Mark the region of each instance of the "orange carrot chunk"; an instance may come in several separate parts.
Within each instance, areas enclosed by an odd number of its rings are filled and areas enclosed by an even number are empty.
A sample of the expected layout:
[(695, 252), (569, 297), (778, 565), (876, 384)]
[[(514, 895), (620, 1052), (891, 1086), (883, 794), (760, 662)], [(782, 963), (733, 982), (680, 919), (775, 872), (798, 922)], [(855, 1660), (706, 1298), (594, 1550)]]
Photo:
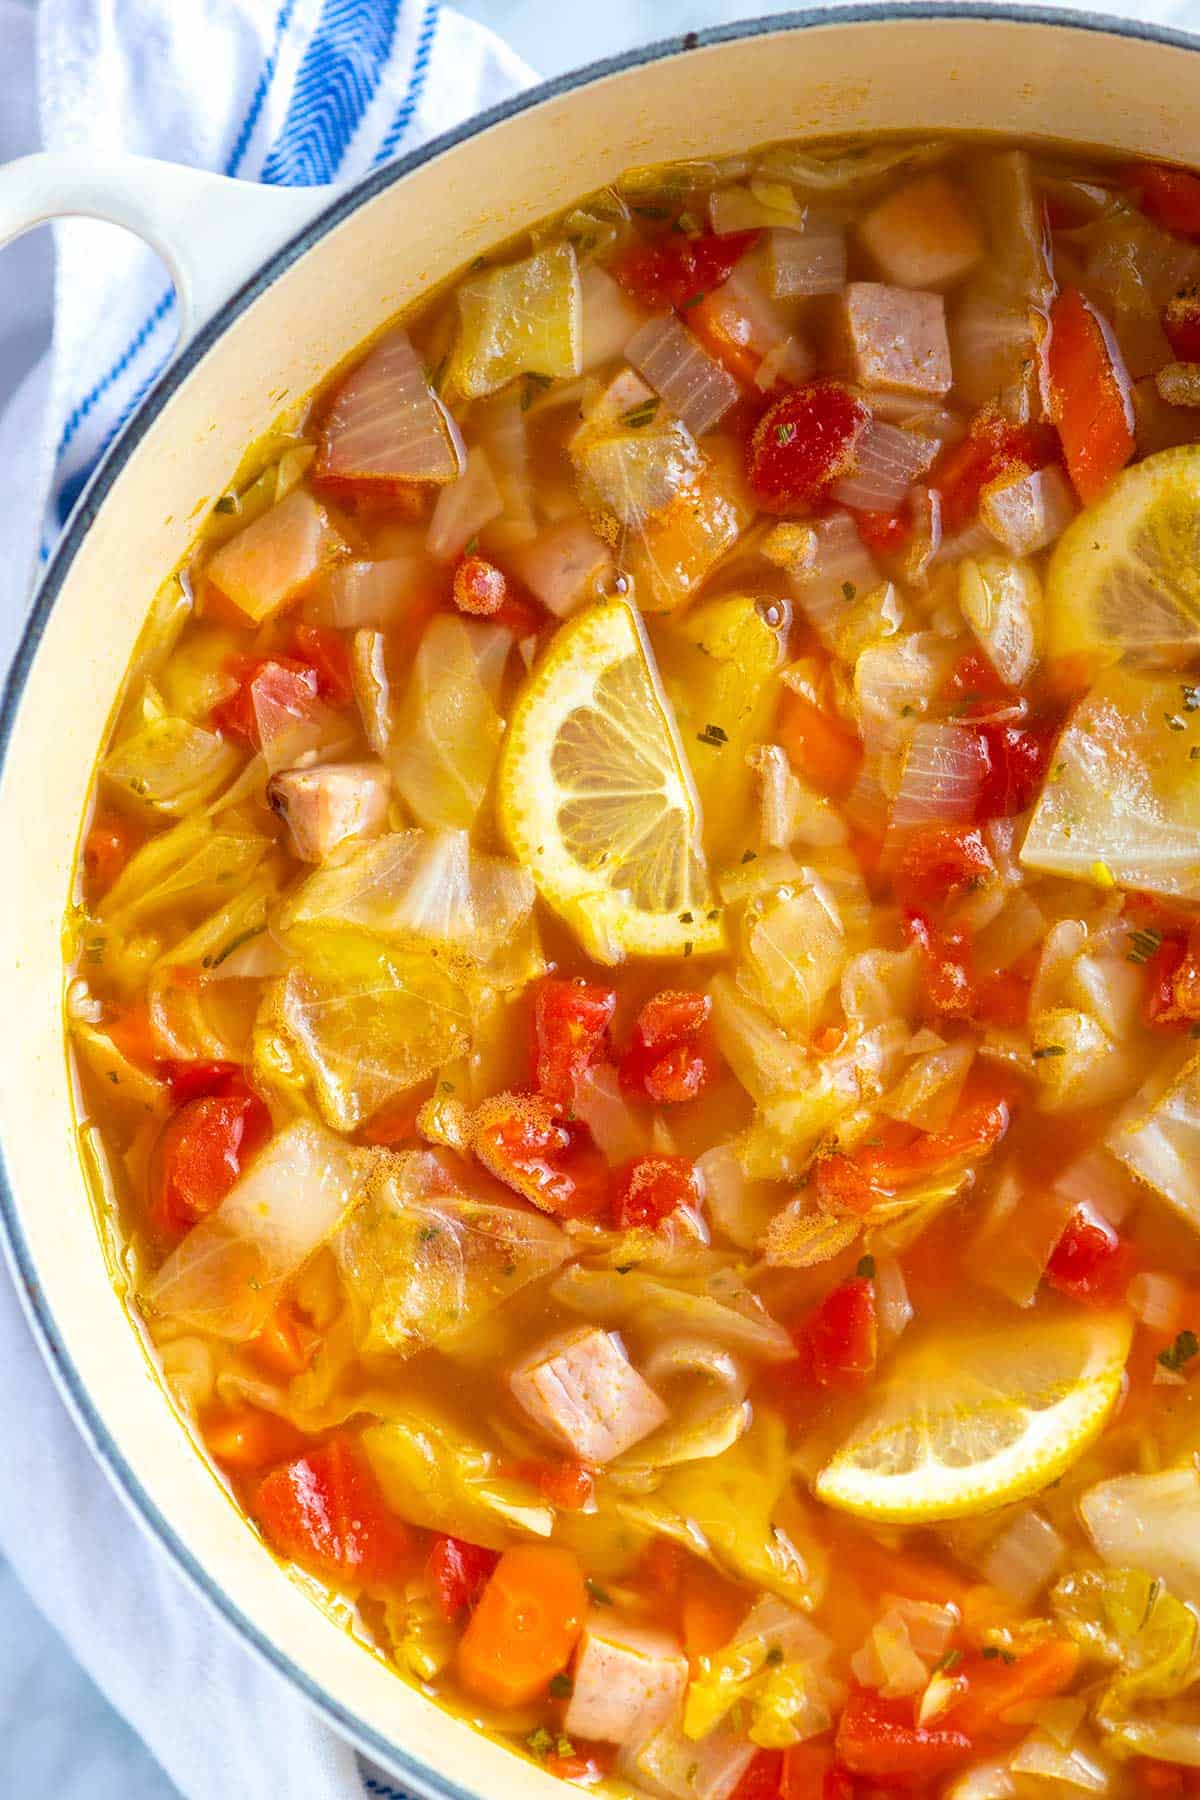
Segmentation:
[(1077, 288), (1063, 289), (1051, 309), (1047, 362), (1052, 417), (1060, 436), (1068, 472), (1081, 499), (1086, 503), (1094, 499), (1135, 453), (1135, 432), (1130, 380), (1107, 322)]
[(940, 1723), (973, 1739), (992, 1737), (1023, 1724), (1023, 1720), (1009, 1718), (1014, 1709), (1034, 1701), (1055, 1696), (1070, 1685), (1079, 1663), (1079, 1648), (1064, 1638), (1049, 1637), (1009, 1662), (1001, 1654), (989, 1658), (982, 1653), (967, 1657), (955, 1671), (965, 1681), (965, 1693), (947, 1710)]
[(473, 1696), (503, 1707), (524, 1705), (543, 1694), (550, 1679), (566, 1667), (581, 1632), (588, 1605), (586, 1588), (578, 1561), (570, 1551), (540, 1544), (504, 1552), (476, 1607), (459, 1646), (457, 1664), (460, 1677)]
[(824, 795), (843, 796), (854, 783), (862, 759), (862, 746), (857, 736), (836, 717), (794, 690), (786, 689), (782, 697), (777, 725), (777, 736), (797, 773)]

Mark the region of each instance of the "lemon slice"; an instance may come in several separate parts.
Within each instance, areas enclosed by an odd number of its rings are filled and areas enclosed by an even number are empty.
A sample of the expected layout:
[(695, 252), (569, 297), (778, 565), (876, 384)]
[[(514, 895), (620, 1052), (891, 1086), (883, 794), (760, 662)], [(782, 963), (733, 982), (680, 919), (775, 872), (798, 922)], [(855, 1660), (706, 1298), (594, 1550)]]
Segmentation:
[(902, 1353), (848, 1438), (815, 1479), (815, 1493), (828, 1504), (863, 1517), (902, 1524), (946, 1520), (979, 1514), (1039, 1491), (1059, 1477), (1099, 1433), (1119, 1393), (1131, 1338), (1128, 1316), (1078, 1311), (1025, 1319), (981, 1332), (943, 1333)]
[(1190, 445), (1161, 451), (1119, 475), (1097, 503), (1085, 509), (1064, 532), (1051, 558), (1046, 585), (1047, 638), (1050, 655), (1099, 652), (1108, 661), (1130, 652), (1149, 656), (1200, 646), (1200, 446)]
[(712, 900), (700, 842), (699, 808), (679, 735), (636, 612), (623, 599), (611, 599), (585, 609), (560, 628), (517, 700), (504, 745), (498, 779), (499, 823), (513, 853), (530, 872), (544, 899), (571, 925), (594, 960), (612, 964), (628, 956), (671, 956), (720, 950), (724, 930)]

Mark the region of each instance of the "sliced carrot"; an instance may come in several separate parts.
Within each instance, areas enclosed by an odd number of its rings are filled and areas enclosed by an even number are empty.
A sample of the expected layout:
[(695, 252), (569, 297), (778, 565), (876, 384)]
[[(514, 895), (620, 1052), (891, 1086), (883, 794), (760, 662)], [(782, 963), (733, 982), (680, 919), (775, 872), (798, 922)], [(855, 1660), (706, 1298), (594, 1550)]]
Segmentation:
[(589, 1601), (578, 1559), (567, 1550), (547, 1545), (521, 1547), (504, 1552), (477, 1605), (458, 1648), (457, 1668), (464, 1685), (475, 1697), (502, 1707), (525, 1705), (544, 1693), (548, 1681), (566, 1667), (582, 1629)]
[(836, 717), (797, 692), (786, 688), (782, 699), (776, 728), (778, 739), (786, 751), (795, 770), (823, 794), (839, 796), (847, 792), (856, 778), (862, 758), (862, 746), (857, 736)]
[(301, 1320), (291, 1302), (285, 1299), (277, 1305), (267, 1324), (248, 1346), (259, 1362), (272, 1373), (284, 1379), (289, 1379), (303, 1372), (311, 1361), (319, 1340), (319, 1334)]
[(885, 1594), (917, 1602), (962, 1608), (971, 1584), (952, 1569), (932, 1556), (900, 1549), (887, 1549), (858, 1531), (840, 1537), (845, 1567), (853, 1571), (854, 1579), (869, 1600), (876, 1602)]
[(982, 1653), (969, 1655), (955, 1671), (966, 1682), (965, 1694), (948, 1709), (941, 1722), (949, 1728), (966, 1733), (971, 1739), (994, 1736), (1027, 1722), (1010, 1716), (1023, 1705), (1057, 1695), (1071, 1684), (1079, 1663), (1079, 1647), (1065, 1638), (1049, 1637), (1007, 1662), (1003, 1653), (989, 1657)]
[(227, 1411), (202, 1425), (204, 1440), (212, 1457), (224, 1467), (233, 1471), (246, 1471), (263, 1469), (297, 1454), (305, 1442), (298, 1430), (282, 1418), (252, 1406), (242, 1406)]
[(1063, 289), (1051, 309), (1047, 361), (1052, 417), (1060, 436), (1068, 472), (1081, 499), (1088, 504), (1131, 459), (1136, 447), (1131, 381), (1107, 322), (1077, 288)]
[(1192, 238), (1200, 237), (1200, 179), (1192, 172), (1166, 165), (1149, 163), (1132, 166), (1127, 172), (1127, 179), (1140, 193), (1140, 203), (1143, 210), (1169, 231)]
[(747, 1610), (746, 1597), (739, 1589), (703, 1564), (692, 1560), (684, 1571), (681, 1584), (680, 1619), (684, 1646), (694, 1673), (699, 1658), (710, 1656), (727, 1644)]
[(123, 1055), (131, 1062), (147, 1069), (161, 1058), (161, 1049), (152, 1025), (148, 1007), (145, 1002), (138, 1002), (121, 1009), (104, 1028)]
[(686, 310), (685, 322), (707, 351), (743, 386), (751, 387), (762, 362), (762, 353), (751, 344), (752, 326), (731, 297), (719, 289), (706, 295)]
[(145, 832), (131, 821), (114, 812), (97, 812), (85, 839), (83, 858), (89, 891), (94, 896), (103, 895), (111, 888), (134, 852), (145, 839)]

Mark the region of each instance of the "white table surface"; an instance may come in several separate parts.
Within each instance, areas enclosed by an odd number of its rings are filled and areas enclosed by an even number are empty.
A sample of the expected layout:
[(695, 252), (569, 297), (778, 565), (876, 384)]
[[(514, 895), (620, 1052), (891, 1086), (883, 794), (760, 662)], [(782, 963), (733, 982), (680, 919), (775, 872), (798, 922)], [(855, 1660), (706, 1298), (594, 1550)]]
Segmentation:
[[(11, 1800), (179, 1800), (177, 1791), (75, 1663), (0, 1560), (0, 1797)], [(496, 29), (539, 73), (549, 76), (631, 47), (699, 27), (750, 18), (781, 9), (761, 0), (456, 0), (460, 10)], [(1174, 15), (1177, 22), (1190, 21), (1191, 7), (1126, 0), (1111, 11)], [(3, 77), (0, 73), (0, 107), (4, 104)]]

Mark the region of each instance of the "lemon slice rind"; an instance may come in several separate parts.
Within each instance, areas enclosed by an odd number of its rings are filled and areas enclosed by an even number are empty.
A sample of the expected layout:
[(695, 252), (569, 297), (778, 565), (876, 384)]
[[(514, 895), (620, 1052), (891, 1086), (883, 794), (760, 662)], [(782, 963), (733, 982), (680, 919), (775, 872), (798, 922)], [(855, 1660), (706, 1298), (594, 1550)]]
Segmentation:
[[(570, 924), (593, 959), (612, 965), (627, 956), (661, 957), (712, 953), (724, 947), (723, 924), (712, 900), (700, 844), (700, 808), (677, 728), (638, 615), (624, 599), (598, 601), (562, 626), (531, 674), (512, 712), (500, 762), (497, 797), (501, 829), (514, 856), (529, 869), (544, 900)], [(579, 854), (590, 833), (591, 855)]]
[(815, 1479), (814, 1492), (825, 1503), (860, 1517), (895, 1523), (921, 1523), (973, 1516), (1030, 1496), (1054, 1482), (1098, 1436), (1119, 1396), (1132, 1328), (1127, 1314), (1079, 1312), (1025, 1320), (989, 1333), (962, 1333), (925, 1342), (902, 1355), (845, 1441)]

